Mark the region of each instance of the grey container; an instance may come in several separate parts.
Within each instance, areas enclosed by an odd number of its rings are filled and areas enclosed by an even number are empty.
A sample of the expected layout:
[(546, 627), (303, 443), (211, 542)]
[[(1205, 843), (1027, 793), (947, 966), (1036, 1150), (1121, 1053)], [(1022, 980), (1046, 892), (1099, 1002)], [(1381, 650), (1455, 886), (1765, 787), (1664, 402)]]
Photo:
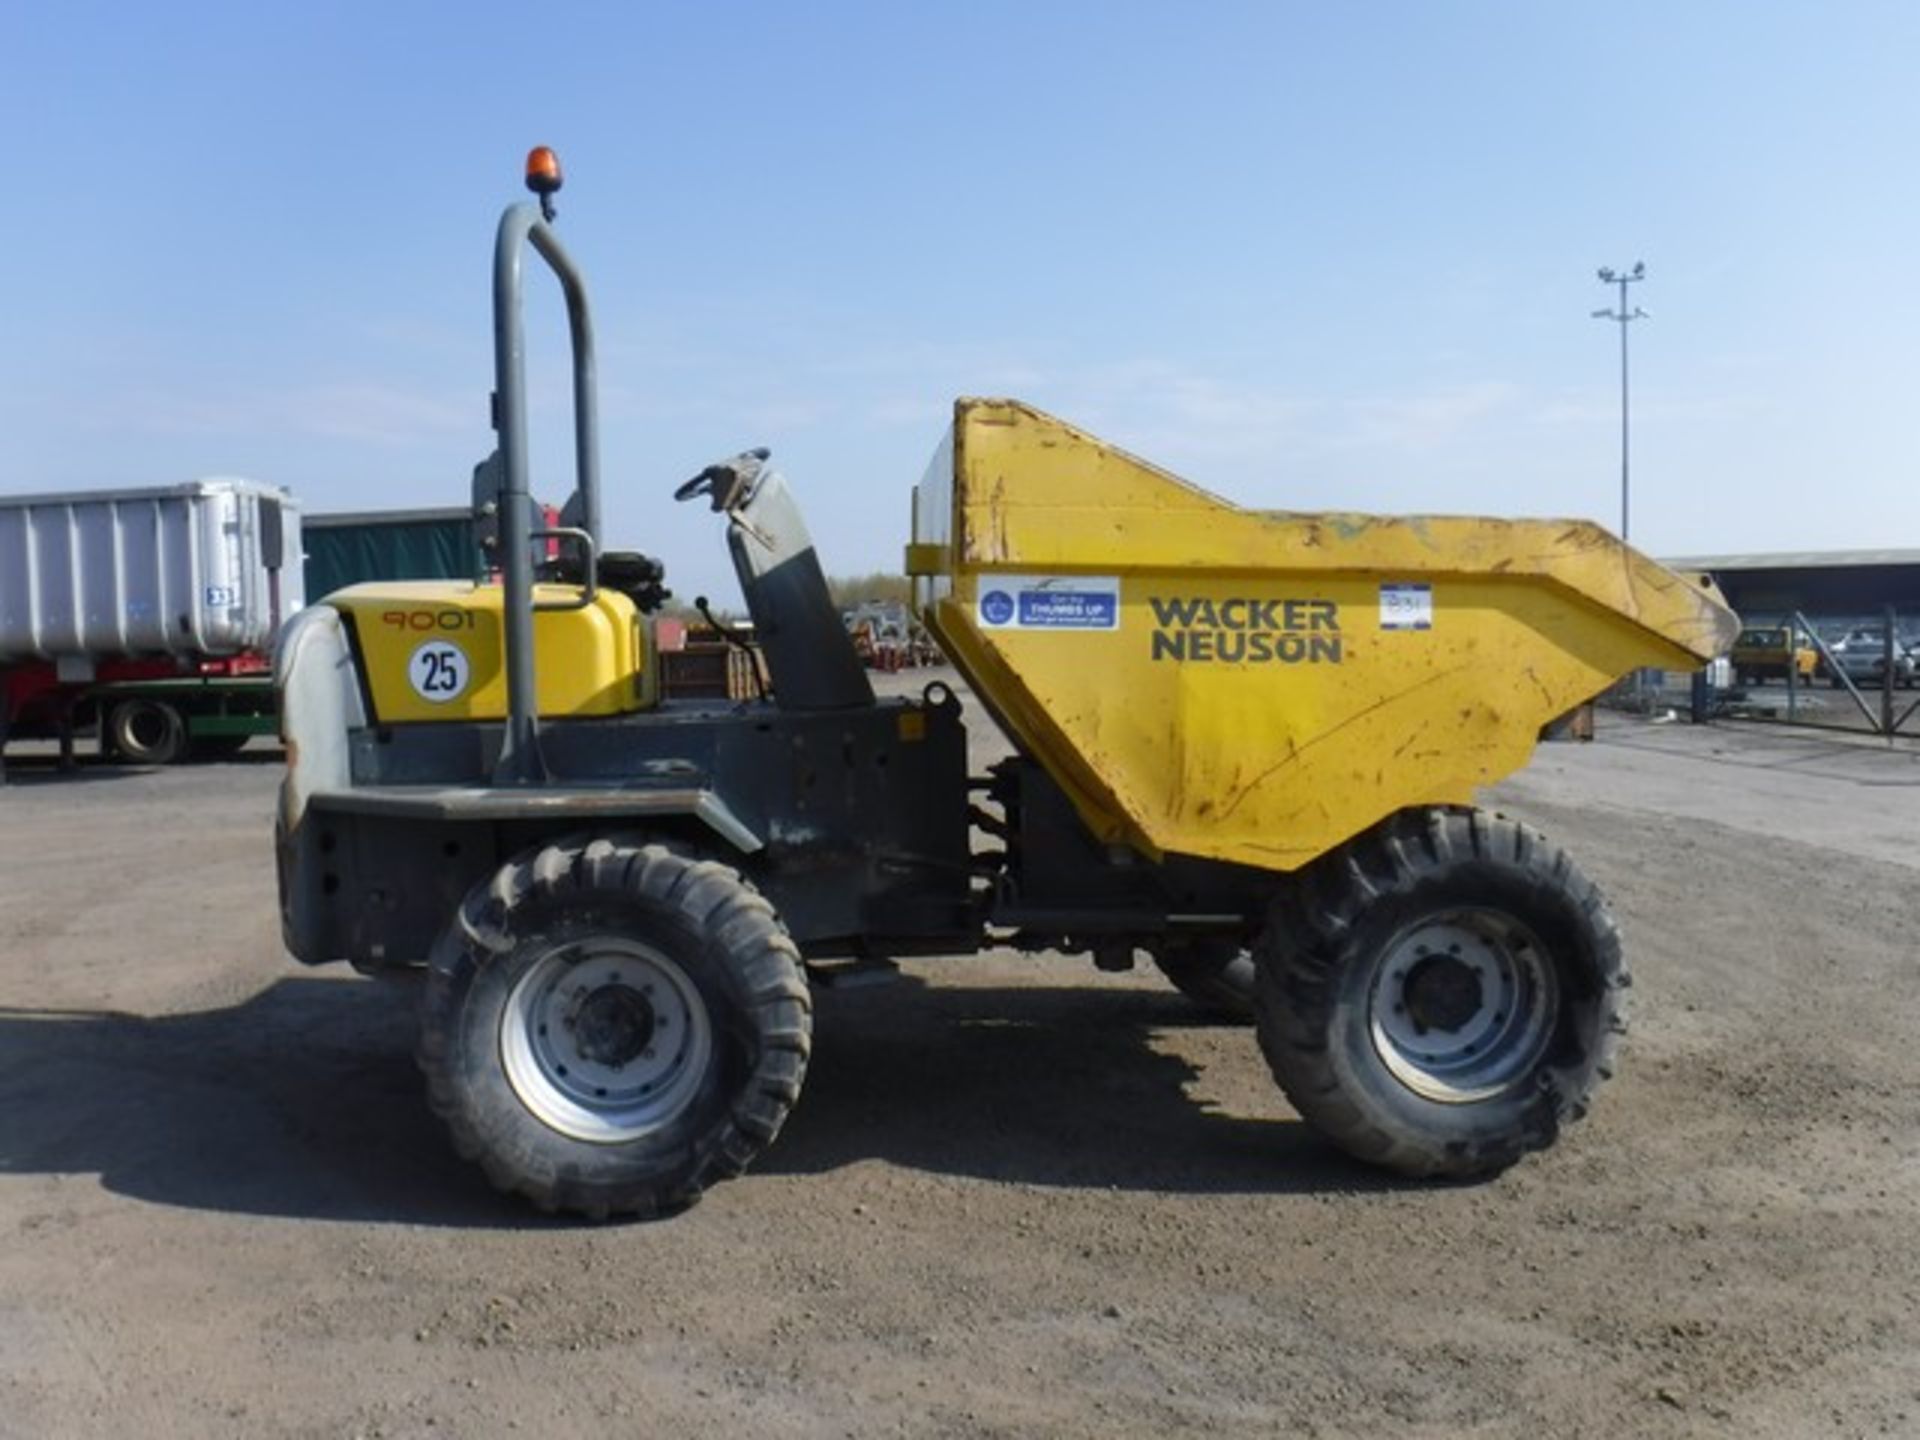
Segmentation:
[(0, 497), (0, 665), (73, 657), (222, 656), (270, 649), (278, 627), (304, 604), (298, 503), (284, 490), (244, 480), (216, 478), (168, 488)]

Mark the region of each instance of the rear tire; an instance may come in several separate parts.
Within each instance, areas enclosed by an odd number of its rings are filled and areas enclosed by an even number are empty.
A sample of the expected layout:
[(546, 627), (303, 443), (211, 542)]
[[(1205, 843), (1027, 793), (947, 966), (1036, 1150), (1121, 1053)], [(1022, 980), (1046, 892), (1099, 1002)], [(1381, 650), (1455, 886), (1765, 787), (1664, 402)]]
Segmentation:
[(1251, 951), (1231, 938), (1167, 943), (1153, 953), (1154, 963), (1174, 987), (1208, 1014), (1225, 1021), (1251, 1024), (1255, 1015), (1255, 962)]
[(472, 892), (431, 956), (418, 1054), (434, 1109), (448, 1125), (457, 1151), (482, 1165), (493, 1183), (542, 1207), (602, 1218), (616, 1214), (656, 1215), (685, 1208), (713, 1183), (739, 1174), (776, 1136), (800, 1091), (811, 1047), (810, 1000), (797, 950), (768, 903), (729, 867), (631, 836), (577, 839), (525, 853)]
[(177, 763), (186, 757), (189, 744), (187, 722), (176, 708), (162, 701), (137, 698), (120, 701), (109, 712), (106, 729), (107, 744), (122, 759), (135, 764), (166, 765)]
[(1354, 1157), (1412, 1176), (1476, 1177), (1494, 1173), (1555, 1141), (1562, 1126), (1584, 1116), (1596, 1086), (1612, 1074), (1627, 983), (1618, 936), (1604, 899), (1558, 847), (1527, 826), (1483, 811), (1433, 810), (1405, 813), (1309, 868), (1281, 898), (1258, 948), (1258, 1036), (1275, 1077), (1304, 1120)]

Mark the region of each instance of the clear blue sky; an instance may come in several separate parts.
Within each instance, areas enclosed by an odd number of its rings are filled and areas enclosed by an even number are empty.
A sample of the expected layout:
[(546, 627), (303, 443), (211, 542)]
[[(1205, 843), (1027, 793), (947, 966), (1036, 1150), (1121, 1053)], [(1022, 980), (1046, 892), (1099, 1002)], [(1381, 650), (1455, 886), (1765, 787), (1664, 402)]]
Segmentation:
[[(1618, 517), (1618, 342), (1594, 268), (1648, 263), (1634, 338), (1634, 540), (1656, 553), (1920, 544), (1920, 300), (1908, 268), (1920, 246), (1920, 6), (1909, 4), (703, 4), (59, 5), (0, 0), (0, 125), (12, 152), (13, 219), (0, 252), (0, 491), (163, 483), (227, 472), (289, 485), (313, 511), (464, 503), (469, 467), (487, 448), (491, 229), (532, 143), (555, 145), (568, 168), (560, 225), (598, 300), (611, 539), (665, 555), (677, 591), (732, 592), (713, 517), (669, 502), (670, 487), (713, 457), (766, 443), (799, 489), (830, 569), (896, 567), (916, 480), (961, 392), (1024, 397), (1249, 506)], [(540, 489), (566, 489), (564, 326), (544, 284), (533, 320)]]

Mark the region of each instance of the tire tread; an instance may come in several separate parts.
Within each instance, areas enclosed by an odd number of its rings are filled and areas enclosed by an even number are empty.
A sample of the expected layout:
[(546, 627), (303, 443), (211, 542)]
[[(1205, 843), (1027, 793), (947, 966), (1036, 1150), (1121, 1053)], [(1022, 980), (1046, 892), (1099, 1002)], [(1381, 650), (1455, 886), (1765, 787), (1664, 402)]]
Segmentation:
[[(771, 905), (734, 868), (643, 835), (573, 836), (515, 857), (469, 895), (432, 954), (416, 1055), (427, 1082), (429, 1106), (447, 1127), (456, 1153), (479, 1164), (495, 1188), (525, 1198), (545, 1212), (563, 1211), (600, 1219), (615, 1215), (656, 1216), (684, 1209), (714, 1183), (737, 1176), (777, 1137), (801, 1091), (811, 1053), (811, 1001), (799, 953)], [(466, 998), (482, 966), (500, 963), (516, 946), (515, 915), (535, 902), (561, 910), (597, 896), (644, 903), (701, 938), (707, 958), (732, 972), (751, 1041), (748, 1068), (717, 1124), (685, 1146), (685, 1155), (658, 1177), (610, 1182), (585, 1173), (578, 1165), (553, 1163), (541, 1145), (511, 1138), (511, 1125), (490, 1124), (461, 1074), (459, 1032)]]
[[(1293, 877), (1276, 898), (1258, 945), (1257, 1033), (1270, 1070), (1303, 1119), (1349, 1154), (1412, 1177), (1470, 1178), (1494, 1173), (1555, 1142), (1561, 1126), (1586, 1114), (1594, 1088), (1613, 1074), (1624, 1024), (1619, 995), (1630, 981), (1622, 961), (1618, 933), (1604, 898), (1556, 843), (1516, 820), (1479, 809), (1436, 807), (1399, 814)], [(1377, 1102), (1344, 1071), (1332, 1042), (1342, 974), (1357, 961), (1350, 952), (1370, 907), (1445, 885), (1462, 873), (1504, 872), (1546, 903), (1560, 903), (1583, 919), (1595, 973), (1589, 977), (1597, 1014), (1574, 1065), (1538, 1068), (1539, 1094), (1521, 1105), (1519, 1122), (1495, 1133), (1461, 1136), (1421, 1130)]]

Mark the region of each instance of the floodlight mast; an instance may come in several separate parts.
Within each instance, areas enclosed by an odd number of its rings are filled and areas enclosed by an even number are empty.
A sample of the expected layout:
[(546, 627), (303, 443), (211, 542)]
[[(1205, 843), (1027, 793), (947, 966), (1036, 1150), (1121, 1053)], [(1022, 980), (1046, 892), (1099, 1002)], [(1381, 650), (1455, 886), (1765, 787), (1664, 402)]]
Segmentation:
[(1628, 326), (1635, 320), (1649, 318), (1643, 310), (1628, 305), (1627, 287), (1644, 279), (1647, 270), (1643, 261), (1637, 261), (1630, 272), (1617, 272), (1609, 267), (1598, 268), (1597, 277), (1604, 284), (1617, 286), (1619, 290), (1619, 307), (1592, 311), (1592, 318), (1616, 321), (1620, 328), (1621, 397), (1621, 513), (1620, 536), (1623, 541), (1628, 540), (1630, 512), (1630, 418)]

